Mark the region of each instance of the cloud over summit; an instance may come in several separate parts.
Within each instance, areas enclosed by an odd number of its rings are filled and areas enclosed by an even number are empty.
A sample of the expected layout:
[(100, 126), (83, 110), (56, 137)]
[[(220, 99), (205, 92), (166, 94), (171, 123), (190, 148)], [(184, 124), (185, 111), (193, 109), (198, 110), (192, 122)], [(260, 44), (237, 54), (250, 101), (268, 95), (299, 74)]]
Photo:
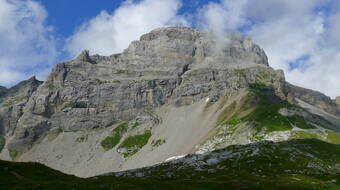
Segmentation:
[(103, 11), (94, 18), (91, 19), (82, 24), (71, 37), (67, 40), (66, 47), (67, 51), (72, 55), (75, 56), (80, 53), (84, 49), (88, 49), (92, 54), (110, 55), (114, 53), (118, 53), (127, 48), (131, 41), (136, 40), (142, 35), (156, 28), (165, 26), (178, 25), (187, 25), (186, 20), (181, 16), (177, 14), (181, 6), (181, 2), (178, 0), (144, 0), (139, 2), (129, 1), (123, 2), (121, 6), (112, 13), (108, 13), (107, 11)]
[[(208, 24), (203, 25), (210, 29), (218, 31), (232, 29), (239, 31), (249, 36), (258, 44), (263, 48), (268, 56), (270, 65), (275, 68), (284, 70), (288, 81), (297, 85), (316, 90), (321, 91), (334, 98), (340, 94), (340, 78), (338, 73), (340, 73), (340, 39), (338, 34), (340, 30), (340, 9), (333, 8), (332, 12), (326, 12), (329, 7), (339, 7), (340, 2), (328, 0), (301, 0), (297, 1), (293, 0), (278, 1), (274, 0), (222, 0), (217, 3), (210, 3), (202, 10), (205, 10), (204, 16)], [(224, 20), (216, 24), (213, 23), (218, 21), (217, 17)]]

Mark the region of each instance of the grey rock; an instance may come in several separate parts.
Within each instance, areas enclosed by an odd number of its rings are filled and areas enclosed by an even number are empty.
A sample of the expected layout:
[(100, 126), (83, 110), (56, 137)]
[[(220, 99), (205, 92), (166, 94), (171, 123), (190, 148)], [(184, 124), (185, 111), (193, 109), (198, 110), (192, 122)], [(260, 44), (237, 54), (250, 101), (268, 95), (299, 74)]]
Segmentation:
[(339, 110), (340, 108), (340, 96), (339, 96), (337, 97), (336, 97), (335, 101), (338, 106)]
[[(22, 105), (20, 110), (4, 111), (8, 113), (18, 113), (10, 127), (6, 124), (5, 128), (16, 128), (14, 138), (8, 145), (9, 150), (24, 152), (30, 149), (46, 132), (57, 128), (63, 131), (82, 131), (111, 126), (119, 122), (133, 120), (138, 116), (149, 115), (152, 110), (164, 105), (182, 106), (194, 103), (208, 97), (213, 101), (217, 101), (221, 97), (227, 98), (238, 95), (241, 91), (256, 86), (260, 83), (265, 85), (279, 97), (286, 100), (288, 96), (305, 98), (304, 91), (285, 82), (283, 71), (276, 71), (268, 66), (268, 60), (263, 50), (248, 39), (235, 35), (228, 36), (228, 43), (219, 46), (219, 39), (210, 33), (206, 33), (183, 27), (169, 27), (154, 30), (147, 34), (141, 36), (140, 40), (132, 42), (129, 47), (120, 54), (114, 54), (110, 56), (90, 55), (88, 51), (84, 51), (75, 59), (69, 62), (60, 63), (54, 68), (46, 81), (35, 90), (30, 90), (28, 102)], [(306, 99), (318, 105), (326, 104), (333, 105), (331, 101), (315, 92)], [(330, 108), (324, 109), (333, 113), (337, 111)], [(158, 118), (155, 116), (153, 120), (157, 123)]]
[(17, 124), (17, 122), (22, 115), (23, 113), (23, 109), (27, 102), (29, 98), (42, 82), (37, 80), (34, 76), (29, 79), (25, 81), (23, 81), (9, 89), (6, 89), (5, 93), (0, 97), (0, 134), (4, 135), (8, 133), (12, 133), (15, 129)]
[(6, 87), (0, 86), (0, 99), (5, 93), (6, 95), (6, 93), (8, 89)]
[(90, 58), (89, 52), (88, 50), (84, 50), (74, 61), (75, 62), (86, 62), (94, 64), (96, 63)]
[[(339, 117), (340, 115), (340, 110), (336, 99), (335, 101), (333, 100), (329, 97), (319, 92), (313, 90), (307, 89), (289, 84), (290, 83), (286, 82), (285, 93), (289, 96), (297, 98), (317, 107), (327, 112), (337, 116)], [(289, 99), (291, 103), (295, 103), (293, 99)]]

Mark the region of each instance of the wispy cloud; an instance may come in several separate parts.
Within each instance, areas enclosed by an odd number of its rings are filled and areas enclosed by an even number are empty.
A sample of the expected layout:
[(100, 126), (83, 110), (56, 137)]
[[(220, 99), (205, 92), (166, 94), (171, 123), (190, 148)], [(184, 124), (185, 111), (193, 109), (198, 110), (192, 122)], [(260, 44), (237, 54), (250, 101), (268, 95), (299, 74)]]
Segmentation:
[(120, 52), (124, 49), (127, 48), (131, 41), (136, 40), (143, 34), (148, 32), (153, 29), (160, 27), (174, 25), (186, 25), (186, 20), (181, 16), (177, 15), (182, 3), (178, 0), (144, 0), (139, 2), (131, 1), (126, 1), (112, 13), (110, 13), (103, 11), (98, 15), (82, 24), (78, 29), (66, 42), (66, 49), (71, 55), (75, 56), (80, 53), (83, 49), (87, 49), (94, 54), (109, 55)]
[[(204, 16), (203, 23), (208, 22), (208, 24), (202, 25), (210, 29), (220, 31), (227, 31), (231, 29), (242, 32), (249, 36), (264, 49), (268, 56), (270, 65), (277, 69), (283, 69), (286, 74), (287, 80), (295, 84), (305, 87), (321, 91), (332, 97), (340, 95), (340, 50), (339, 52), (340, 39), (338, 34), (340, 30), (340, 21), (339, 10), (334, 9), (330, 12), (323, 8), (329, 6), (331, 1), (315, 0), (301, 0), (297, 1), (293, 0), (278, 1), (274, 0), (222, 0), (217, 3), (211, 3), (201, 10), (206, 11), (200, 14)], [(332, 8), (340, 2), (336, 3), (332, 1)], [(298, 63), (297, 65), (291, 65)]]
[(0, 85), (11, 86), (19, 81), (27, 78), (34, 74), (41, 78), (46, 77), (46, 69), (51, 67), (56, 57), (55, 41), (52, 35), (53, 28), (44, 24), (47, 14), (44, 8), (38, 3), (34, 1), (28, 0), (23, 1), (19, 0), (0, 0), (0, 71)]

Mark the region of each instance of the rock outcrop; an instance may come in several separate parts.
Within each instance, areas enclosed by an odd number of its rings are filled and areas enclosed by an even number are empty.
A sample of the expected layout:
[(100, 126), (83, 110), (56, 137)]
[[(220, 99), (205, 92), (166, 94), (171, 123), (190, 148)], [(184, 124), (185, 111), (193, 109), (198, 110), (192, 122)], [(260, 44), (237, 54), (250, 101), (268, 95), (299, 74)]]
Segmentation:
[(340, 96), (339, 96), (337, 97), (336, 97), (335, 101), (338, 106), (338, 109), (340, 109)]
[(307, 89), (292, 85), (288, 83), (287, 82), (286, 88), (287, 96), (291, 96), (292, 97), (297, 98), (317, 107), (327, 112), (335, 115), (339, 117), (340, 117), (340, 110), (338, 106), (337, 100), (335, 101), (333, 100), (329, 97), (319, 92), (313, 90)]
[(13, 133), (19, 119), (22, 116), (24, 107), (29, 98), (42, 82), (37, 80), (34, 76), (29, 79), (25, 81), (23, 81), (9, 89), (3, 89), (3, 93), (0, 97), (0, 135), (4, 135), (8, 133)]

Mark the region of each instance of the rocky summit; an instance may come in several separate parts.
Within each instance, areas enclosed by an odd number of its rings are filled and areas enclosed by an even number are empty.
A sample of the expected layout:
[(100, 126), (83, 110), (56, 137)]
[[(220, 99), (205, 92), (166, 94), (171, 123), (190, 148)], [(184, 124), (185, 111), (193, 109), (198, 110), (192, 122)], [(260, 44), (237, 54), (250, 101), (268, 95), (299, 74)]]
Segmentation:
[(223, 149), (231, 145), (241, 145), (265, 141), (286, 141), (294, 139), (315, 138), (329, 143), (340, 144), (340, 99), (333, 100), (322, 93), (295, 86), (286, 82), (282, 71), (270, 67), (265, 52), (249, 39), (237, 34), (229, 34), (223, 39), (217, 38), (214, 34), (183, 27), (168, 27), (154, 30), (133, 42), (121, 53), (108, 56), (92, 55), (88, 51), (84, 51), (72, 61), (57, 64), (46, 81), (42, 82), (32, 78), (9, 89), (0, 87), (0, 158), (5, 160), (39, 162), (65, 173), (86, 177), (155, 165), (166, 161), (179, 159), (189, 154), (207, 154), (213, 151)]

